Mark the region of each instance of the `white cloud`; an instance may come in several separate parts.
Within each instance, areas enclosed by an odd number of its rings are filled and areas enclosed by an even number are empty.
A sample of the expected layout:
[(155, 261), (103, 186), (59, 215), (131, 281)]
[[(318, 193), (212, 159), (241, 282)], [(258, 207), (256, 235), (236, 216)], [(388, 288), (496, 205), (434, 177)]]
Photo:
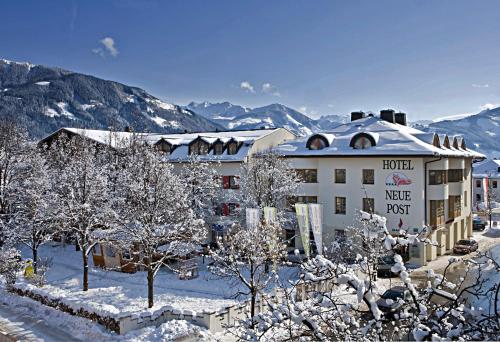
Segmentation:
[(307, 113), (307, 107), (305, 106), (301, 106), (300, 108), (299, 106), (299, 111), (303, 113)]
[(495, 108), (500, 107), (500, 104), (498, 103), (487, 103), (485, 104), (480, 106), (480, 109), (483, 110), (490, 110)]
[(472, 87), (477, 88), (488, 88), (489, 86), (489, 84), (472, 84)]
[(99, 41), (103, 46), (104, 47), (100, 47), (92, 49), (92, 52), (102, 57), (106, 56), (106, 50), (111, 56), (115, 57), (120, 53), (115, 45), (115, 42), (113, 38), (109, 37), (106, 37)]
[(281, 95), (277, 88), (269, 83), (263, 83), (261, 87), (262, 92), (265, 93), (275, 96), (280, 97)]
[(248, 92), (255, 93), (254, 87), (253, 86), (250, 82), (246, 81), (242, 81), (240, 84), (240, 88), (243, 89)]

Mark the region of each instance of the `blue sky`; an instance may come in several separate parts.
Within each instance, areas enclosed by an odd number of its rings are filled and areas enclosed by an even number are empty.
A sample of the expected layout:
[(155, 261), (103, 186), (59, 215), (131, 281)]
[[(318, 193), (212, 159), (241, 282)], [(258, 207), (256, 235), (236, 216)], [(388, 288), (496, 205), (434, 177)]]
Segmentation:
[(500, 1), (463, 1), (459, 0), (421, 1), (269, 1), (188, 1), (119, 0), (113, 1), (18, 1), (4, 1), (0, 5), (0, 19), (2, 30), (0, 41), (0, 58), (57, 66), (141, 87), (158, 97), (177, 104), (185, 104), (190, 101), (227, 101), (253, 107), (278, 102), (302, 110), (315, 117), (321, 114), (346, 114), (353, 110), (377, 110), (388, 107), (408, 112), (410, 120), (477, 112), (484, 107), (500, 104)]

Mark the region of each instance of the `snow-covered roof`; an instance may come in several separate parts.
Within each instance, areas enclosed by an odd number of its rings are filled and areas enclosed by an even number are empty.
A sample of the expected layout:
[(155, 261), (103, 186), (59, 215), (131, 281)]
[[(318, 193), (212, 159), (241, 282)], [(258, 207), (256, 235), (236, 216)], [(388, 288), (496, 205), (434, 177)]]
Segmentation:
[(189, 157), (189, 144), (195, 140), (200, 139), (211, 145), (219, 140), (225, 143), (235, 141), (241, 144), (236, 154), (232, 155), (227, 154), (227, 148), (222, 155), (215, 155), (213, 149), (206, 155), (201, 155), (199, 159), (204, 160), (219, 161), (224, 162), (243, 161), (248, 154), (251, 147), (255, 141), (275, 132), (284, 129), (282, 128), (234, 131), (204, 132), (164, 134), (156, 133), (145, 133), (117, 132), (105, 130), (97, 130), (74, 128), (62, 128), (41, 140), (42, 143), (61, 133), (69, 133), (76, 134), (94, 141), (101, 144), (108, 145), (114, 148), (126, 147), (128, 142), (134, 137), (142, 139), (146, 141), (150, 144), (155, 144), (161, 140), (163, 140), (176, 147), (173, 151), (171, 155), (166, 158), (172, 161), (187, 161)]
[(481, 162), (473, 164), (473, 177), (482, 178), (486, 177), (491, 178), (500, 178), (500, 160), (494, 159), (488, 159)]
[[(484, 158), (484, 155), (469, 149), (453, 148), (450, 140), (450, 148), (444, 147), (445, 136), (441, 137), (439, 147), (433, 144), (436, 138), (434, 133), (426, 133), (412, 127), (391, 123), (376, 117), (367, 117), (341, 125), (326, 133), (333, 136), (330, 145), (320, 150), (309, 150), (306, 145), (309, 137), (299, 139), (284, 143), (278, 146), (277, 150), (286, 156), (290, 157), (299, 156), (303, 157), (326, 156), (358, 156), (397, 155), (463, 157)], [(351, 146), (351, 140), (359, 134), (372, 138), (376, 145), (365, 149), (356, 149)]]

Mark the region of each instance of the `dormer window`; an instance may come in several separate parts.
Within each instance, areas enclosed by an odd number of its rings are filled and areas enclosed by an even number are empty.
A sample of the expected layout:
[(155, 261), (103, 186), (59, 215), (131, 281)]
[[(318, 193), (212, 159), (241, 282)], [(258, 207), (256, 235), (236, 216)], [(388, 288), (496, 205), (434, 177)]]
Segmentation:
[(222, 142), (220, 141), (218, 141), (214, 143), (214, 148), (213, 146), (214, 154), (217, 155), (222, 155), (224, 150), (224, 146)]
[(326, 144), (324, 140), (319, 137), (315, 137), (311, 142), (309, 146), (309, 149), (314, 150), (320, 150), (326, 147)]
[(171, 154), (174, 148), (170, 143), (164, 140), (160, 140), (160, 141), (155, 144), (157, 145), (155, 145), (158, 150), (159, 151), (163, 153), (168, 155)]
[(238, 150), (238, 143), (236, 141), (232, 141), (228, 143), (227, 150), (227, 154), (229, 155), (233, 155), (237, 154)]
[(361, 133), (356, 135), (351, 139), (350, 146), (351, 147), (355, 149), (367, 149), (375, 146), (376, 142), (372, 135), (365, 133)]
[(189, 154), (205, 155), (208, 154), (209, 148), (210, 147), (208, 143), (201, 139), (197, 139), (191, 143), (189, 147)]
[(329, 134), (317, 134), (312, 136), (307, 140), (306, 147), (311, 150), (320, 150), (330, 146), (330, 143), (334, 140), (333, 135)]

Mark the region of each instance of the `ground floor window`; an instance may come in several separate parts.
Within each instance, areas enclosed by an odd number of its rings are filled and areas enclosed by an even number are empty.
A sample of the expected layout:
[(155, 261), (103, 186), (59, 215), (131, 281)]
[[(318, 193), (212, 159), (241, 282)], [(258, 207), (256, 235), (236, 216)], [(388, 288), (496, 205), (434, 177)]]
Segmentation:
[(430, 200), (430, 225), (434, 227), (441, 225), (445, 223), (445, 217), (444, 200)]
[(420, 245), (416, 244), (412, 245), (410, 247), (409, 255), (410, 253), (410, 258), (420, 258)]
[(111, 257), (111, 258), (115, 257), (115, 252), (114, 248), (110, 246), (106, 246), (105, 249), (105, 253), (107, 257)]
[(102, 256), (102, 253), (100, 244), (95, 244), (92, 251), (94, 255), (98, 256)]

